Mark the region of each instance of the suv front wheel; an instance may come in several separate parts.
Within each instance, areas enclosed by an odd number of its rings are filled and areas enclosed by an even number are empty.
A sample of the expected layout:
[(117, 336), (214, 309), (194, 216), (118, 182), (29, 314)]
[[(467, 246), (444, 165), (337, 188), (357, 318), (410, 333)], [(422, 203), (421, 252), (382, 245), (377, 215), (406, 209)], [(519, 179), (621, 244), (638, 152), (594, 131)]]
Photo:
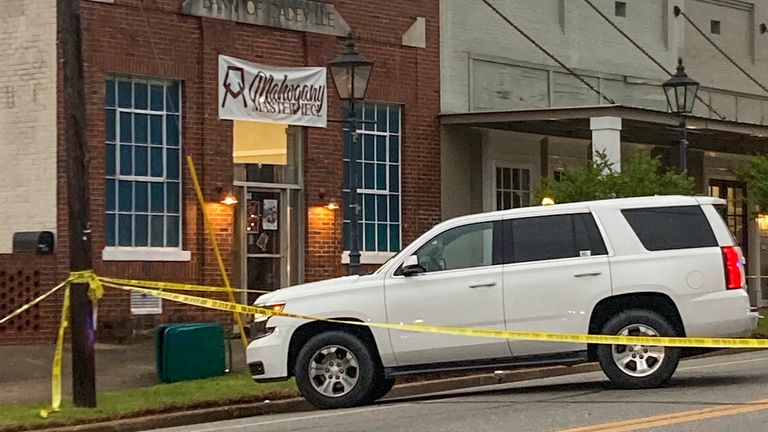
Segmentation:
[[(597, 349), (597, 356), (602, 369), (608, 378), (618, 387), (631, 389), (656, 387), (669, 380), (675, 371), (680, 360), (681, 350), (676, 348), (641, 345), (599, 345)], [(619, 313), (608, 321), (602, 329), (602, 334), (626, 336), (643, 336), (647, 337), (666, 336), (677, 336), (675, 329), (669, 321), (658, 313), (648, 310), (636, 309)]]
[(354, 406), (372, 402), (376, 398), (383, 374), (369, 346), (352, 334), (342, 331), (329, 331), (314, 336), (302, 347), (296, 359), (295, 374), (297, 386), (304, 397), (311, 403), (320, 408), (340, 408)]

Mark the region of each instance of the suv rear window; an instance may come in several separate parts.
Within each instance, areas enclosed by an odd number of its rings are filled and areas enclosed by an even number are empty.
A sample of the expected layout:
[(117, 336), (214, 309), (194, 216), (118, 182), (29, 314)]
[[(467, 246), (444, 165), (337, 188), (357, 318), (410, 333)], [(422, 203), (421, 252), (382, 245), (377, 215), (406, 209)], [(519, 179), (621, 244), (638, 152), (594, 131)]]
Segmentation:
[(708, 220), (700, 206), (692, 206), (660, 207), (622, 210), (622, 213), (643, 245), (647, 250), (654, 251), (708, 247), (716, 247), (718, 244)]

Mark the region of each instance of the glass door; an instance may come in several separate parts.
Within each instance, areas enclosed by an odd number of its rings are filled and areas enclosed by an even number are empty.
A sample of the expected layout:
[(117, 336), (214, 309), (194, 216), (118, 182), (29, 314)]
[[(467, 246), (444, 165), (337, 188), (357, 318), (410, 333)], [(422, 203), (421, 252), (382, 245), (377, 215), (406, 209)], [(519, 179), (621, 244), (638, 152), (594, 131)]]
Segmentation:
[[(281, 268), (282, 264), (281, 231), (284, 227), (280, 223), (280, 192), (246, 189), (245, 212), (245, 246), (247, 258), (246, 267), (246, 289), (272, 291), (281, 287)], [(259, 294), (250, 292), (246, 303), (251, 304)]]
[[(234, 145), (235, 160), (234, 169), (234, 185), (237, 191), (239, 202), (236, 213), (235, 230), (235, 246), (238, 253), (235, 274), (239, 276), (239, 287), (255, 291), (270, 291), (301, 283), (303, 274), (303, 240), (304, 236), (302, 154), (303, 128), (289, 126), (284, 130), (285, 136), (267, 134), (270, 128), (258, 133), (242, 137)], [(262, 293), (258, 292), (248, 292), (243, 294), (241, 301), (251, 304)], [(266, 126), (250, 125), (257, 128)]]
[[(249, 290), (260, 291), (271, 291), (284, 287), (299, 283), (298, 224), (298, 191), (289, 189), (272, 189), (244, 186), (241, 190), (242, 202), (238, 214), (241, 260), (240, 266), (241, 286)], [(261, 293), (248, 291), (241, 301), (252, 304)]]
[(746, 197), (746, 187), (744, 183), (732, 180), (709, 179), (709, 192), (710, 196), (722, 198), (726, 200), (726, 206), (720, 210), (722, 215), (728, 226), (736, 242), (746, 256), (748, 251), (748, 211)]

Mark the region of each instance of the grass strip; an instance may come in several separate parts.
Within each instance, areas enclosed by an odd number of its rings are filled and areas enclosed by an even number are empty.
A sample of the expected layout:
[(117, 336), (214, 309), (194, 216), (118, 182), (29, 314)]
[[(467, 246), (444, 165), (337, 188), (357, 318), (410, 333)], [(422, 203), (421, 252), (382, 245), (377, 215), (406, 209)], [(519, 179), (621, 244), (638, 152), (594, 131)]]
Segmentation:
[(291, 398), (299, 395), (293, 380), (282, 382), (259, 384), (254, 383), (248, 374), (243, 373), (205, 379), (100, 393), (97, 396), (97, 408), (91, 409), (74, 407), (70, 399), (64, 399), (61, 412), (53, 414), (47, 419), (43, 419), (38, 416), (38, 411), (46, 406), (41, 403), (31, 403), (8, 405), (0, 405), (0, 431), (16, 431), (68, 425), (89, 423), (161, 413), (253, 402)]

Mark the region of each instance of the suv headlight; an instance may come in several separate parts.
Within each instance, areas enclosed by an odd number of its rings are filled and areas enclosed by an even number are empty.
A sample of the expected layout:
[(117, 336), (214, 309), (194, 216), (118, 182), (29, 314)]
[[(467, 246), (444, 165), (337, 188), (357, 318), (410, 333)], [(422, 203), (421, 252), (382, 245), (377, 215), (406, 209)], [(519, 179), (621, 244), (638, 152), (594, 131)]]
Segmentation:
[[(272, 315), (264, 314), (254, 314), (254, 320), (250, 327), (250, 339), (256, 339), (267, 336), (274, 332), (275, 327), (269, 327), (268, 322)], [(272, 303), (268, 304), (257, 304), (254, 306), (270, 310), (273, 312), (279, 313), (283, 311), (285, 307), (285, 303)]]

